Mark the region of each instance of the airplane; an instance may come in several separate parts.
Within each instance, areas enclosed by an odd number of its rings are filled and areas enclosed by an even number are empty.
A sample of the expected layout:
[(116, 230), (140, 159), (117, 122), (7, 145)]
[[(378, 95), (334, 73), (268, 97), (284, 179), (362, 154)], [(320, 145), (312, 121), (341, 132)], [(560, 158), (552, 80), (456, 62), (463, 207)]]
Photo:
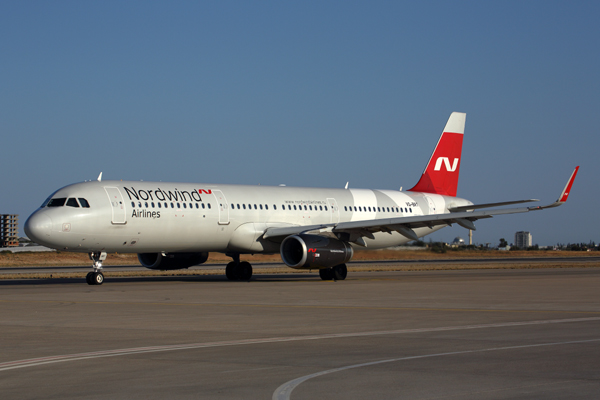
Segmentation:
[(355, 248), (378, 249), (401, 245), (453, 224), (475, 231), (474, 221), (498, 215), (520, 213), (556, 207), (566, 203), (579, 167), (575, 168), (557, 201), (546, 206), (511, 208), (493, 208), (540, 200), (533, 199), (477, 204), (456, 196), (459, 176), (466, 113), (452, 112), (431, 156), (417, 184), (407, 191), (336, 188), (306, 188), (302, 187), (102, 180), (102, 172), (96, 180), (68, 185), (52, 193), (26, 221), (24, 229), (28, 237), (36, 243), (62, 251), (88, 253), (93, 265), (85, 280), (89, 285), (103, 284), (102, 263), (109, 253), (137, 253), (139, 261), (144, 267), (155, 270), (183, 269), (206, 262), (209, 252), (224, 253), (233, 260), (224, 268), (228, 280), (251, 280), (252, 264), (240, 260), (241, 255), (261, 253), (270, 254), (280, 253), (282, 261), (290, 268), (318, 270), (322, 280), (344, 280)]

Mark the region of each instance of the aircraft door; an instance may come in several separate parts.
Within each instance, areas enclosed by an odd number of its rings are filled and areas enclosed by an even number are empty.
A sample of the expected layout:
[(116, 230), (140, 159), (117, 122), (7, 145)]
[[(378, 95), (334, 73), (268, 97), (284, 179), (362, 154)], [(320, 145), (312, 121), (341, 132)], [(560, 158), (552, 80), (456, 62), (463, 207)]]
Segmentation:
[(427, 200), (429, 208), (429, 214), (437, 214), (436, 210), (436, 206), (434, 201), (431, 197), (427, 196), (425, 196), (426, 201)]
[(217, 202), (217, 206), (219, 214), (219, 225), (226, 225), (230, 223), (229, 218), (229, 207), (226, 199), (224, 195), (221, 190), (217, 190), (213, 189), (212, 192), (215, 197)]
[(327, 198), (327, 205), (329, 208), (329, 212), (331, 217), (330, 220), (331, 223), (338, 223), (339, 221), (339, 211), (338, 207), (337, 202), (334, 198)]
[(117, 187), (104, 187), (109, 199), (111, 205), (112, 213), (112, 224), (126, 224), (126, 213), (125, 206), (122, 195), (120, 191)]

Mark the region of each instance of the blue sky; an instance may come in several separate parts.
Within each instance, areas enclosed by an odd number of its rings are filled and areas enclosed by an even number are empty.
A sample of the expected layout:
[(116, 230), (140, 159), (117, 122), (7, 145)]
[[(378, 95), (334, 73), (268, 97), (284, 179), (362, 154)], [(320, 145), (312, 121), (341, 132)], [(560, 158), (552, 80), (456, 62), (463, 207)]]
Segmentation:
[[(539, 1), (468, 2), (328, 1), (302, 2), (255, 1), (251, 2), (0, 1), (0, 142), (3, 171), (0, 177), (0, 213), (19, 213), (23, 222), (53, 190), (71, 183), (96, 178), (102, 170), (104, 179), (181, 181), (217, 183), (336, 187), (391, 189), (415, 185), (451, 111), (468, 113), (458, 195), (478, 203), (531, 198), (553, 203), (576, 164), (582, 166), (568, 203), (557, 209), (478, 221), (474, 241), (497, 244), (501, 236), (512, 242), (515, 230), (531, 230), (535, 244), (600, 241), (597, 184), (600, 113), (599, 3)], [(450, 242), (457, 234), (466, 238), (467, 231), (460, 227), (445, 229), (429, 237)]]

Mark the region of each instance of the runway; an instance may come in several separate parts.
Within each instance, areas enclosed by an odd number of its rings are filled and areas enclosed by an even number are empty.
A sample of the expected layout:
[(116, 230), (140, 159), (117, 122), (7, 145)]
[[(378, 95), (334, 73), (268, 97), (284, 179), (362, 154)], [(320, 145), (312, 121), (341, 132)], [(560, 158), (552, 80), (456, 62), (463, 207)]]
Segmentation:
[(559, 269), (430, 271), (422, 272), (353, 272), (342, 282), (327, 282), (308, 274), (256, 275), (251, 282), (230, 282), (220, 275), (202, 276), (109, 278), (103, 286), (88, 286), (82, 279), (0, 280), (0, 392), (3, 398), (84, 398), (335, 399), (396, 398), (402, 399), (595, 398), (600, 397), (600, 269), (590, 268)]

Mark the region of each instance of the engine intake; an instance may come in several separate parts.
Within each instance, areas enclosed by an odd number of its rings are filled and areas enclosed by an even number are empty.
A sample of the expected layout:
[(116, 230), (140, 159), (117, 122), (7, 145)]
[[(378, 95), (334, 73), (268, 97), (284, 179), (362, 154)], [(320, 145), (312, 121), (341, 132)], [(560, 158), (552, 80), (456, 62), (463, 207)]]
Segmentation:
[(287, 266), (297, 269), (316, 269), (327, 268), (346, 263), (353, 257), (353, 249), (348, 243), (336, 239), (315, 235), (300, 234), (290, 236), (284, 239), (281, 245), (280, 250), (281, 258)]
[(142, 253), (138, 254), (138, 260), (145, 268), (156, 270), (171, 270), (187, 268), (206, 262), (208, 258), (208, 253), (204, 252), (202, 253)]

